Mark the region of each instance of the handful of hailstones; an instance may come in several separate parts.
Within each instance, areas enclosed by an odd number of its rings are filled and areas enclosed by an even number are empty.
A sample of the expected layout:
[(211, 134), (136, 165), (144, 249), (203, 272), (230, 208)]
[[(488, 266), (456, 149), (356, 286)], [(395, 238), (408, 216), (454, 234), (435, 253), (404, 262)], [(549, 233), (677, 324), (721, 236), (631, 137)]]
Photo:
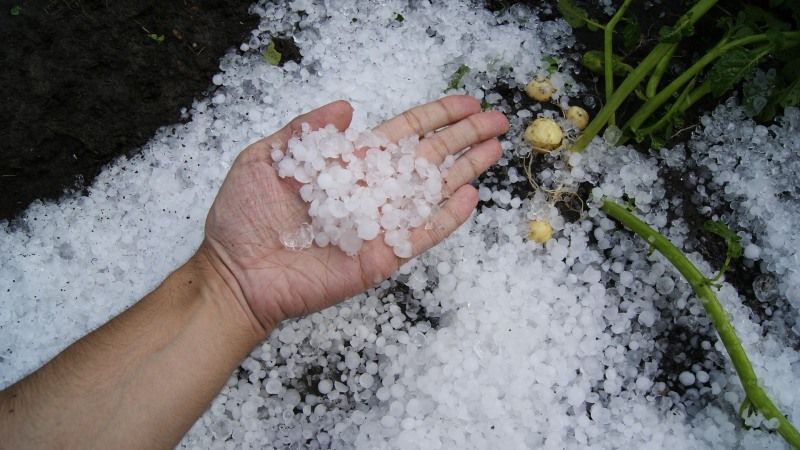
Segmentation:
[(295, 249), (309, 248), (313, 242), (320, 247), (335, 245), (349, 255), (357, 254), (364, 242), (374, 240), (383, 232), (383, 240), (399, 258), (412, 257), (411, 229), (424, 225), (442, 200), (442, 173), (439, 167), (415, 155), (420, 142), (418, 136), (410, 136), (393, 143), (379, 134), (369, 131), (360, 132), (350, 129), (340, 133), (332, 124), (312, 132), (308, 124), (302, 124), (301, 135), (290, 138), (285, 152), (278, 146), (273, 147), (271, 155), (279, 176), (283, 178), (292, 178), (302, 184), (299, 192), (303, 200), (310, 205), (307, 211), (312, 223), (281, 233), (280, 239), (285, 247)]

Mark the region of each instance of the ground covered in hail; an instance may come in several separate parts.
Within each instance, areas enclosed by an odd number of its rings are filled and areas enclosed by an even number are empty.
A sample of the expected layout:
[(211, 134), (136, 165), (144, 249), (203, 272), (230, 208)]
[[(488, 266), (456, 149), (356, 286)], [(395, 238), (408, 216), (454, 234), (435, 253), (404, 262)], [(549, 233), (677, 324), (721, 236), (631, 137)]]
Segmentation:
[[(744, 424), (737, 414), (743, 390), (702, 308), (683, 279), (662, 257), (598, 210), (599, 198), (634, 200), (639, 215), (673, 241), (708, 275), (716, 269), (703, 259), (688, 210), (731, 223), (745, 245), (745, 266), (758, 273), (749, 299), (724, 280), (718, 292), (765, 388), (793, 423), (800, 419), (798, 334), (798, 263), (800, 111), (789, 108), (771, 127), (750, 122), (734, 98), (703, 117), (688, 144), (645, 154), (596, 139), (582, 154), (555, 153), (536, 159), (531, 171), (539, 189), (533, 191), (525, 171), (528, 150), (521, 137), (532, 117), (558, 114), (525, 101), (522, 88), (529, 79), (558, 63), (553, 79), (564, 107), (585, 89), (572, 78), (576, 64), (564, 56), (574, 43), (569, 26), (561, 20), (543, 21), (521, 5), (493, 13), (462, 1), (433, 5), (395, 1), (372, 3), (342, 0), (334, 2), (259, 3), (252, 8), (261, 20), (248, 42), (222, 59), (213, 94), (192, 104), (187, 123), (161, 129), (135, 158), (117, 160), (101, 173), (86, 194), (30, 207), (15, 227), (4, 226), (0, 235), (3, 251), (0, 278), (0, 387), (10, 384), (142, 296), (192, 253), (201, 240), (203, 218), (233, 158), (245, 145), (277, 129), (288, 118), (332, 100), (346, 97), (355, 107), (354, 127), (365, 129), (412, 106), (441, 96), (462, 64), (470, 68), (456, 88), (509, 115), (512, 127), (502, 142), (505, 156), (478, 184), (482, 205), (467, 223), (438, 247), (405, 265), (391, 280), (334, 308), (283, 325), (251, 353), (179, 446), (186, 448), (390, 448), (784, 448), (783, 440), (756, 416)], [(277, 66), (264, 59), (271, 38), (292, 36), (303, 58)], [(555, 235), (543, 245), (526, 240), (529, 220), (549, 220)]]

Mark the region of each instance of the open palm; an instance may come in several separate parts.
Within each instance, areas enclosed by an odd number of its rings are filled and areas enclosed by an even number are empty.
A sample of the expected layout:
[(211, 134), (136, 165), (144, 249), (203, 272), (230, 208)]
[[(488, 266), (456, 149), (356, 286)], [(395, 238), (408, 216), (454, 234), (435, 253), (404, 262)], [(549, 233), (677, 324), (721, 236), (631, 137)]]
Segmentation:
[[(300, 132), (301, 124), (308, 123), (314, 130), (331, 123), (341, 131), (348, 127), (352, 118), (352, 109), (348, 103), (339, 100), (296, 118), (278, 132), (249, 146), (238, 156), (224, 182), (207, 217), (203, 250), (225, 274), (231, 288), (264, 328), (271, 329), (281, 320), (317, 311), (339, 302), (380, 282), (392, 274), (402, 262), (380, 237), (365, 243), (356, 256), (349, 256), (334, 246), (320, 248), (314, 245), (304, 250), (288, 250), (281, 244), (280, 233), (298, 229), (301, 224), (310, 222), (306, 205), (299, 196), (299, 185), (295, 180), (279, 178), (273, 166), (270, 153), (274, 143), (285, 149), (289, 139)], [(499, 158), (501, 150), (496, 137), (507, 130), (508, 124), (504, 116), (496, 112), (481, 112), (479, 103), (469, 96), (451, 96), (410, 110), (380, 125), (376, 130), (395, 142), (403, 137), (415, 134), (421, 138), (418, 154), (439, 165), (447, 155), (458, 153), (469, 146), (468, 151), (459, 157), (444, 178), (444, 197), (448, 199), (426, 226), (413, 230), (411, 236), (413, 255), (417, 255), (441, 241), (467, 219), (477, 203), (477, 192), (467, 183), (485, 170)]]

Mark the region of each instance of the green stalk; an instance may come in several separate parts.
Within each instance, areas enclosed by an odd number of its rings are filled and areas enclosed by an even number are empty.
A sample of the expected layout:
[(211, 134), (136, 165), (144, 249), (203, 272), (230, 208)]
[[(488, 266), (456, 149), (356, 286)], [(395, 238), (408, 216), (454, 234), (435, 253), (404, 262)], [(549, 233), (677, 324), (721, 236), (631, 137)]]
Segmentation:
[[(625, 0), (604, 28), (604, 66), (605, 94), (606, 102), (608, 102), (613, 94), (614, 90), (613, 67), (613, 31), (617, 24), (622, 18), (625, 12), (632, 2), (632, 0)], [(615, 125), (615, 115), (613, 111), (609, 119), (609, 124)]]
[[(671, 105), (669, 110), (655, 123), (645, 128), (641, 129), (637, 132), (637, 139), (656, 133), (665, 127), (673, 117), (684, 112), (701, 98), (711, 92), (711, 82), (707, 80), (694, 90), (694, 86), (696, 79), (692, 79), (675, 102)], [(625, 142), (624, 136), (621, 143)]]
[(659, 44), (653, 50), (631, 74), (627, 77), (601, 110), (571, 147), (572, 151), (582, 151), (607, 123), (624, 101), (645, 77), (655, 63), (665, 54), (668, 49), (670, 44)]
[(689, 93), (689, 95), (685, 97), (683, 104), (678, 108), (678, 113), (683, 113), (691, 107), (704, 96), (712, 92), (712, 85), (710, 81), (706, 80), (698, 87)]
[[(671, 47), (673, 43), (660, 43), (650, 53), (628, 76), (619, 87), (573, 145), (571, 151), (582, 151), (607, 123), (628, 96), (653, 69), (658, 62), (664, 57)], [(675, 35), (678, 35), (687, 28), (691, 26), (698, 20), (712, 7), (716, 4), (718, 0), (699, 0), (685, 15), (680, 18), (676, 25)]]
[(645, 94), (648, 99), (656, 95), (658, 86), (671, 61), (678, 44), (674, 43), (670, 51), (659, 61), (649, 79), (646, 88)]
[[(686, 83), (693, 78), (703, 69), (726, 52), (734, 48), (762, 42), (770, 41), (767, 34), (756, 34), (728, 42), (726, 37), (722, 39), (719, 43), (687, 70), (674, 80), (670, 84), (649, 100), (632, 115), (630, 120), (625, 125), (623, 129), (629, 130), (635, 134), (639, 127), (680, 88)], [(783, 34), (786, 39), (800, 39), (800, 32), (784, 32)]]
[(711, 283), (688, 259), (685, 255), (666, 238), (635, 216), (624, 207), (610, 200), (604, 199), (601, 209), (608, 215), (621, 223), (645, 240), (653, 248), (660, 252), (677, 269), (690, 285), (703, 306), (726, 349), (744, 389), (746, 396), (745, 403), (748, 402), (760, 411), (767, 420), (777, 419), (778, 423), (777, 431), (791, 447), (800, 448), (800, 434), (784, 416), (759, 384), (757, 377), (727, 314), (711, 288)]

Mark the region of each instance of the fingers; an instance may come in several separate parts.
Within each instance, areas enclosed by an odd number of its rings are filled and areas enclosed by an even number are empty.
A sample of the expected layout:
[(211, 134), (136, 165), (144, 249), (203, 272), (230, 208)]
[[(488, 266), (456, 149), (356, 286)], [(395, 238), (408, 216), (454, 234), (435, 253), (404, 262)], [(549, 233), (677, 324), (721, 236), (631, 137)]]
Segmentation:
[(438, 165), (442, 163), (448, 155), (453, 155), (468, 147), (472, 146), (496, 137), (506, 132), (509, 126), (508, 120), (502, 113), (495, 111), (488, 111), (471, 115), (421, 141), (417, 154), (431, 162)]
[(445, 97), (430, 103), (413, 108), (383, 123), (374, 130), (386, 136), (390, 141), (395, 142), (400, 139), (412, 135), (422, 137), (427, 133), (457, 122), (469, 116), (481, 112), (481, 107), (477, 100), (470, 96), (458, 95)]
[(458, 158), (453, 165), (449, 168), (444, 177), (443, 195), (447, 198), (463, 185), (478, 177), (482, 173), (497, 161), (502, 156), (502, 149), (499, 142), (496, 138), (492, 138), (472, 147), (465, 153)]
[(431, 220), (424, 226), (414, 229), (411, 234), (412, 254), (416, 256), (436, 245), (449, 235), (465, 222), (477, 205), (478, 197), (477, 191), (471, 185), (463, 185), (457, 189), (440, 210), (436, 212)]

